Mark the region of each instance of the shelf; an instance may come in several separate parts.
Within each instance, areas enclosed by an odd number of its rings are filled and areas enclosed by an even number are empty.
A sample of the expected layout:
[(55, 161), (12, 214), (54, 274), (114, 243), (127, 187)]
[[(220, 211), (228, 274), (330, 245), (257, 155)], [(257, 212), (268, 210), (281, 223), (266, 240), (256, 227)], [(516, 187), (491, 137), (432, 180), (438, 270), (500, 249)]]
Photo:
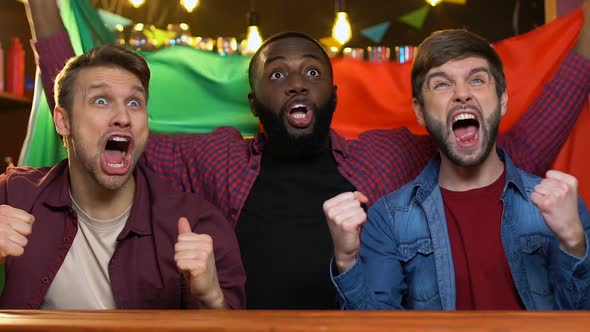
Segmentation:
[(22, 96), (18, 96), (10, 93), (4, 92), (0, 92), (0, 110), (22, 108), (26, 108), (31, 106), (32, 99), (28, 97)]

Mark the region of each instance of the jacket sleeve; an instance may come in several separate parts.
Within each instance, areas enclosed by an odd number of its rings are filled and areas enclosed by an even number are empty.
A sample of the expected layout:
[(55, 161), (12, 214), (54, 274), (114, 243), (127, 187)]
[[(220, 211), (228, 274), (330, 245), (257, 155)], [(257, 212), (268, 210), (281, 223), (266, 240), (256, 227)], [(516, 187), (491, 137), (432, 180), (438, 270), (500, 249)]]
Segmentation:
[[(231, 225), (218, 209), (206, 201), (194, 197), (192, 203), (195, 208), (199, 210), (199, 217), (191, 219), (191, 226), (194, 232), (202, 234), (208, 234), (213, 240), (213, 245), (216, 268), (220, 286), (224, 294), (226, 304), (229, 309), (245, 309), (246, 303), (245, 288), (246, 276), (242, 261), (237, 239)], [(194, 307), (191, 303), (186, 307)]]
[(361, 247), (359, 256), (354, 266), (341, 274), (335, 275), (332, 263), (331, 270), (332, 279), (337, 289), (341, 303), (343, 309), (362, 310), (389, 309), (402, 309), (402, 297), (407, 287), (404, 281), (404, 276), (401, 263), (393, 252), (397, 245), (390, 224), (391, 216), (382, 199), (369, 209), (367, 222), (363, 227), (361, 237)]
[(544, 85), (542, 92), (521, 116), (508, 132), (499, 134), (497, 142), (499, 146), (505, 149), (519, 168), (542, 177), (556, 158), (563, 144), (566, 140), (587, 100), (590, 92), (590, 61), (570, 51), (564, 59), (550, 81)]
[(562, 249), (556, 248), (557, 253), (553, 259), (551, 270), (553, 270), (552, 276), (555, 295), (555, 305), (557, 309), (574, 310), (572, 309), (586, 310), (590, 310), (590, 216), (586, 206), (581, 198), (579, 198), (579, 211), (585, 232), (586, 249), (585, 256), (581, 258), (573, 256)]

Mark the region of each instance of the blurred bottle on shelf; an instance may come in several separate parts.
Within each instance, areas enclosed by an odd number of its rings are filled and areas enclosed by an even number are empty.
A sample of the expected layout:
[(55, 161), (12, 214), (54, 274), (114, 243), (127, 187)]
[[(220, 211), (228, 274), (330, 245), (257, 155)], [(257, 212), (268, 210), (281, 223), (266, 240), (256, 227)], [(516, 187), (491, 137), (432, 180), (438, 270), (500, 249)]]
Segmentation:
[(25, 53), (20, 40), (15, 36), (12, 40), (10, 48), (7, 54), (6, 79), (6, 88), (7, 92), (20, 96), (24, 96), (24, 67)]

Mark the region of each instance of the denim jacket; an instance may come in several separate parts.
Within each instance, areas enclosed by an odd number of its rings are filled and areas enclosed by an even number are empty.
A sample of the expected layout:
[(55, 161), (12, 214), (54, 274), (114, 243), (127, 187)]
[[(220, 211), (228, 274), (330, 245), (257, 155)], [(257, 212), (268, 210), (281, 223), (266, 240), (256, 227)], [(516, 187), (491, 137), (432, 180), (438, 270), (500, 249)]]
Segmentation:
[[(400, 189), (383, 197), (368, 212), (368, 219), (361, 233), (361, 247), (359, 256), (355, 265), (343, 273), (336, 275), (332, 267), (332, 278), (337, 288), (344, 309), (401, 309), (456, 310), (456, 293), (454, 269), (442, 198), (438, 184), (440, 156), (433, 159), (417, 178)], [(501, 199), (504, 207), (502, 216), (501, 239), (516, 288), (525, 307), (529, 310), (572, 309), (590, 309), (590, 262), (589, 247), (590, 217), (583, 201), (579, 199), (579, 213), (586, 233), (586, 255), (582, 259), (573, 256), (561, 249), (557, 239), (546, 225), (540, 212), (530, 199), (530, 195), (541, 179), (516, 168), (504, 151), (497, 149), (498, 154), (505, 164), (506, 181)]]

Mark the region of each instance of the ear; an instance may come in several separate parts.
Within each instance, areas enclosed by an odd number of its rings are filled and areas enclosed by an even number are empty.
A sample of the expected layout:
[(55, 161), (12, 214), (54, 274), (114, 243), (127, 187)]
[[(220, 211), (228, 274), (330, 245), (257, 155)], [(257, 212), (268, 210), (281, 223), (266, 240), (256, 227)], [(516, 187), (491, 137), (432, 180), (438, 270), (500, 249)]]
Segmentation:
[(66, 111), (62, 108), (56, 105), (53, 112), (53, 118), (56, 130), (60, 136), (65, 137), (69, 136), (71, 132), (70, 124), (68, 115)]
[(412, 106), (414, 111), (417, 118), (418, 123), (422, 126), (425, 126), (423, 105), (419, 102), (417, 98), (413, 98), (412, 101)]
[(501, 96), (500, 102), (501, 110), (501, 116), (504, 116), (507, 110), (508, 98), (507, 92), (505, 91), (504, 91)]
[(336, 105), (338, 100), (338, 96), (337, 92), (338, 88), (337, 85), (333, 85), (333, 93), (335, 97), (336, 101), (335, 99)]
[(255, 116), (253, 117), (258, 117), (258, 114), (256, 108), (255, 110), (254, 102), (256, 97), (253, 91), (251, 91), (248, 95), (248, 97), (250, 108), (251, 113)]

